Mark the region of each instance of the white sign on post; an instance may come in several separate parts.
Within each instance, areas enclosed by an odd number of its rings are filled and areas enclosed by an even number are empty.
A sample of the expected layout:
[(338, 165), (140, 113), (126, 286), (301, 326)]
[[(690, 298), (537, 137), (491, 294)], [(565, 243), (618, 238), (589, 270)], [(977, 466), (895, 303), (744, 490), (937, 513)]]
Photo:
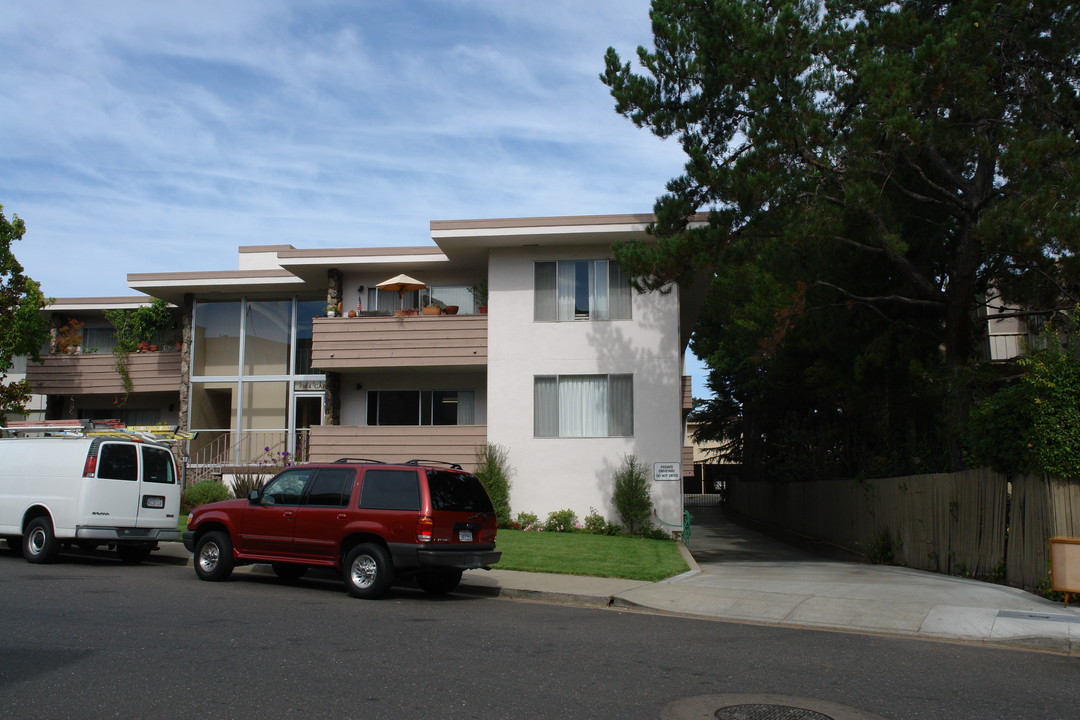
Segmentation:
[(679, 462), (656, 462), (654, 465), (654, 481), (677, 481), (681, 479), (681, 467)]

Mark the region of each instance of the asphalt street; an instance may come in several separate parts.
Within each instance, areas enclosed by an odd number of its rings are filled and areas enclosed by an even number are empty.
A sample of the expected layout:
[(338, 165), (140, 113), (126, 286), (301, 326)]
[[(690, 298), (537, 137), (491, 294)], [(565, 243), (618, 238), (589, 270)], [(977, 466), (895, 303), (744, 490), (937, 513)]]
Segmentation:
[(125, 566), (110, 557), (65, 556), (58, 565), (31, 565), (5, 552), (0, 554), (0, 612), (6, 629), (0, 636), (0, 717), (290, 717), (304, 715), (366, 718), (443, 717), (455, 718), (712, 717), (721, 703), (757, 700), (817, 710), (824, 718), (1077, 718), (1076, 659), (1057, 655), (867, 635), (739, 624), (620, 609), (587, 608), (463, 595), (435, 598), (401, 587), (383, 601), (354, 601), (336, 580), (309, 579), (290, 585), (266, 574), (239, 573), (228, 583), (200, 583), (191, 568), (160, 564)]

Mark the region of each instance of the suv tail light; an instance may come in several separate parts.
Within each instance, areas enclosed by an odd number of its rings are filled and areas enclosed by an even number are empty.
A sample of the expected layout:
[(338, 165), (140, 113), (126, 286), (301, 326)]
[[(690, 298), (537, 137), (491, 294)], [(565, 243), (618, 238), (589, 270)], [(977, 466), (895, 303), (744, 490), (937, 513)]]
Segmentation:
[(431, 517), (421, 516), (418, 520), (416, 529), (418, 542), (431, 542), (433, 537), (433, 530), (434, 524)]

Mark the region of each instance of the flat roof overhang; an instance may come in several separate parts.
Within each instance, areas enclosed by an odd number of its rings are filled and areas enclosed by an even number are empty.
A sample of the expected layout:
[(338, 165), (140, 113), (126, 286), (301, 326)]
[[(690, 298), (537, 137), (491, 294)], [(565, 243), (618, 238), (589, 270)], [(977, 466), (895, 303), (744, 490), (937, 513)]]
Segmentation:
[(646, 229), (655, 219), (652, 214), (624, 214), (620, 215), (607, 215), (432, 221), (430, 227), (432, 238), (452, 261), (470, 263), (485, 263), (488, 251), (495, 248), (509, 248), (527, 246), (553, 247), (579, 245), (612, 245), (634, 239), (646, 240), (650, 237)]
[(277, 255), (279, 265), (312, 286), (326, 287), (327, 269), (334, 268), (343, 272), (378, 271), (391, 275), (403, 272), (421, 271), (446, 268), (450, 260), (437, 246), (409, 247), (395, 247), (300, 250), (295, 249), (279, 251)]
[(182, 305), (184, 294), (191, 293), (198, 295), (227, 294), (237, 294), (255, 292), (267, 292), (295, 293), (307, 290), (315, 291), (325, 289), (325, 271), (322, 283), (316, 286), (309, 285), (291, 272), (284, 270), (243, 270), (239, 271), (215, 271), (164, 273), (134, 273), (127, 276), (128, 286), (153, 297), (159, 297), (177, 305)]

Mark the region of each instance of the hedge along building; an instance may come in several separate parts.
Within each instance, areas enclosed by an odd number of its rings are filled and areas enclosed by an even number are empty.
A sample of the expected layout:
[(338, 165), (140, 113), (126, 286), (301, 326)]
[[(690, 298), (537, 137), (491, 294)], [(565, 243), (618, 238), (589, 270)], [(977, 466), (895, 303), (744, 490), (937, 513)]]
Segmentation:
[[(583, 517), (593, 507), (613, 520), (612, 477), (626, 455), (633, 455), (650, 470), (665, 463), (652, 488), (659, 518), (677, 523), (682, 511), (681, 464), (690, 458), (683, 445), (685, 415), (690, 409), (689, 378), (683, 376), (683, 356), (706, 283), (695, 283), (693, 298), (683, 287), (669, 294), (636, 294), (612, 257), (612, 244), (644, 238), (651, 214), (431, 222), (431, 246), (340, 249), (297, 249), (290, 245), (240, 246), (237, 270), (130, 274), (129, 287), (177, 307), (182, 341), (175, 381), (177, 424), (198, 434), (189, 447), (188, 479), (237, 465), (286, 452), (319, 461), (354, 456), (396, 461), (422, 457), (473, 466), (476, 448), (488, 441), (505, 447), (513, 470), (511, 508), (543, 516), (567, 507)], [(377, 285), (402, 273), (424, 287), (386, 291)], [(28, 377), (37, 392), (42, 375), (29, 368)]]

